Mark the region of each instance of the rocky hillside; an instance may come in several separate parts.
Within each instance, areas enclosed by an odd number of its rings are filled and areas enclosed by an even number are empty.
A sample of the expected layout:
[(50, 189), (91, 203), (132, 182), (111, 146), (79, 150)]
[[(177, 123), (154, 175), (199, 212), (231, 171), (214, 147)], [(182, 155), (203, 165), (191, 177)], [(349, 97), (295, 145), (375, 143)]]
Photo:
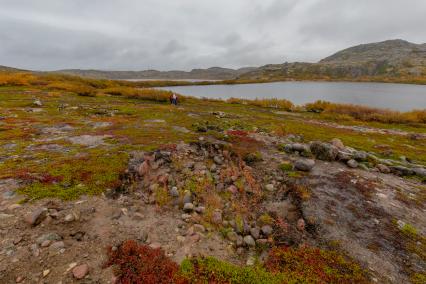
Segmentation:
[(256, 70), (246, 73), (239, 77), (240, 80), (286, 80), (291, 79), (302, 80), (306, 79), (311, 80), (319, 79), (328, 80), (339, 79), (352, 80), (356, 80), (361, 78), (380, 81), (417, 80), (426, 76), (426, 44), (416, 44), (401, 40), (389, 40), (384, 42), (365, 44), (356, 46), (338, 52), (316, 63), (289, 63), (269, 65), (263, 66)]
[(194, 69), (188, 72), (186, 71), (159, 71), (155, 70), (133, 71), (112, 71), (90, 70), (72, 69), (55, 71), (56, 73), (60, 73), (100, 79), (163, 79), (167, 80), (176, 79), (180, 80), (184, 79), (199, 80), (228, 80), (233, 79), (242, 74), (256, 69), (250, 67), (237, 69), (233, 69), (217, 67), (212, 67), (207, 69)]

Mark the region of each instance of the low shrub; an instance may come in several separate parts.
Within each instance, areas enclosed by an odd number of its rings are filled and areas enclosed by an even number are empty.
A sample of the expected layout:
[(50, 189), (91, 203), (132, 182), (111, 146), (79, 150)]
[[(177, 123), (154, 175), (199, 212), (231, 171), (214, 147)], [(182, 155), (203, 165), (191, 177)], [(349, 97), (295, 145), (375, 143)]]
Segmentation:
[(408, 112), (401, 112), (383, 109), (374, 108), (363, 106), (348, 104), (339, 104), (322, 101), (315, 101), (317, 102), (305, 104), (305, 109), (310, 112), (323, 113), (329, 117), (348, 118), (348, 117), (363, 121), (373, 121), (385, 123), (426, 123), (426, 110), (415, 110)]
[(105, 265), (105, 267), (114, 266), (114, 271), (118, 279), (116, 283), (121, 284), (161, 284), (180, 283), (176, 275), (179, 270), (178, 265), (167, 257), (161, 249), (153, 249), (148, 246), (139, 244), (133, 240), (128, 240), (119, 246), (114, 250), (111, 248), (108, 249), (108, 261)]
[[(160, 102), (168, 102), (173, 92), (163, 90), (153, 89), (149, 89), (145, 88), (139, 89), (128, 87), (115, 87), (102, 90), (103, 93), (115, 96), (121, 96), (134, 99), (138, 99), (142, 100)], [(178, 101), (181, 102), (185, 99), (183, 96), (178, 96)]]
[(0, 86), (28, 86), (32, 84), (36, 78), (35, 76), (29, 73), (19, 72), (0, 72)]
[(287, 100), (283, 99), (272, 98), (270, 99), (259, 99), (257, 98), (253, 100), (246, 99), (230, 98), (226, 102), (233, 104), (240, 104), (258, 106), (258, 107), (273, 108), (280, 109), (288, 111), (292, 111), (295, 107), (293, 103)]
[(335, 251), (328, 251), (305, 246), (300, 248), (283, 247), (272, 249), (265, 264), (266, 269), (271, 272), (278, 273), (282, 273), (288, 275), (289, 279), (299, 277), (303, 279), (303, 283), (368, 283), (365, 272), (356, 264)]

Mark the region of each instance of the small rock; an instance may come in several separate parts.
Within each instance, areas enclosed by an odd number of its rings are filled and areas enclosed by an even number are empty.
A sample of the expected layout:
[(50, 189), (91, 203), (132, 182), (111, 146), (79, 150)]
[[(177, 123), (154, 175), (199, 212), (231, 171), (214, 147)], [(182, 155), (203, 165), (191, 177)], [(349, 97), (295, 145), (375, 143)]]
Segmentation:
[(218, 156), (215, 156), (213, 159), (216, 164), (218, 165), (222, 165), (223, 164), (223, 160)]
[(352, 159), (347, 162), (348, 167), (353, 168), (357, 168), (359, 164), (358, 163), (356, 160)]
[(57, 250), (58, 251), (66, 247), (65, 246), (65, 245), (63, 241), (57, 241), (59, 242), (55, 242), (50, 245), (49, 249), (55, 251)]
[(190, 203), (192, 203), (192, 195), (190, 191), (186, 190), (183, 198), (183, 204)]
[(264, 235), (266, 236), (270, 236), (272, 233), (272, 227), (269, 225), (265, 225), (263, 226), (262, 226), (261, 230)]
[(18, 276), (15, 281), (16, 283), (20, 283), (24, 281), (22, 280), (26, 279), (22, 276)]
[(71, 213), (69, 214), (67, 214), (64, 219), (65, 222), (71, 222), (75, 220), (75, 218), (73, 214)]
[(39, 208), (28, 214), (24, 217), (25, 222), (33, 226), (35, 226), (41, 223), (47, 216), (47, 208)]
[(330, 143), (338, 149), (340, 150), (344, 150), (345, 148), (344, 144), (343, 143), (340, 139), (336, 138), (335, 138), (333, 139), (332, 139)]
[(390, 173), (390, 168), (389, 170), (388, 166), (382, 164), (378, 164), (377, 166), (376, 164), (376, 168), (380, 171), (379, 172), (386, 174)]
[(229, 231), (226, 236), (227, 236), (227, 239), (233, 242), (236, 242), (238, 238), (238, 234), (233, 231)]
[(43, 106), (42, 102), (38, 99), (36, 99), (33, 101), (33, 105), (37, 107), (39, 107)]
[(157, 242), (153, 242), (155, 243), (152, 243), (148, 246), (153, 249), (157, 249), (161, 248), (161, 244)]
[(184, 212), (189, 213), (193, 211), (194, 209), (194, 205), (191, 203), (185, 203), (183, 209)]
[(312, 169), (315, 165), (315, 161), (311, 159), (300, 159), (296, 161), (294, 165), (297, 170), (304, 171), (308, 171), (312, 170)]
[(222, 212), (219, 210), (215, 210), (213, 213), (212, 218), (212, 222), (218, 225), (221, 224), (222, 224)]
[(417, 168), (413, 168), (412, 171), (418, 176), (424, 178), (426, 178), (426, 170), (425, 168), (421, 168), (419, 167)]
[(38, 239), (37, 237), (36, 243), (40, 245), (45, 241), (47, 240), (52, 241), (60, 241), (62, 238), (58, 234), (54, 233), (48, 233), (41, 235)]
[(247, 267), (248, 266), (252, 266), (254, 265), (256, 260), (254, 256), (249, 256), (246, 262)]
[(42, 274), (44, 278), (45, 277), (48, 276), (50, 274), (50, 270), (48, 269), (46, 270), (44, 270)]
[(83, 279), (89, 272), (89, 266), (87, 264), (84, 264), (77, 266), (72, 269), (72, 273), (74, 278), (79, 279)]
[(146, 242), (148, 238), (148, 233), (144, 231), (142, 231), (139, 235), (138, 240), (142, 242)]
[(195, 211), (200, 214), (203, 214), (205, 212), (206, 208), (203, 206), (199, 206), (195, 208)]
[(255, 241), (252, 236), (248, 235), (244, 237), (244, 242), (247, 246), (252, 247), (254, 247), (256, 245)]
[(363, 161), (367, 160), (368, 156), (366, 152), (362, 151), (357, 151), (353, 154), (353, 158), (358, 161)]
[(2, 213), (0, 213), (0, 220), (3, 220), (8, 219), (14, 217), (14, 215)]
[(252, 228), (250, 230), (251, 237), (252, 235), (254, 239), (259, 239), (260, 235), (260, 229), (256, 227)]
[(230, 185), (232, 186), (229, 186), (227, 190), (231, 193), (234, 194), (238, 193), (238, 188), (234, 185)]
[(271, 192), (275, 190), (275, 188), (273, 184), (268, 184), (265, 186), (266, 190), (271, 191)]
[(171, 196), (176, 198), (179, 197), (179, 192), (177, 188), (178, 187), (173, 186), (175, 187), (172, 187), (169, 192), (169, 193)]
[(311, 152), (315, 155), (317, 159), (322, 160), (328, 161), (332, 161), (336, 160), (338, 153), (338, 148), (333, 145), (327, 143), (323, 143), (318, 141), (315, 141), (311, 143), (310, 148)]

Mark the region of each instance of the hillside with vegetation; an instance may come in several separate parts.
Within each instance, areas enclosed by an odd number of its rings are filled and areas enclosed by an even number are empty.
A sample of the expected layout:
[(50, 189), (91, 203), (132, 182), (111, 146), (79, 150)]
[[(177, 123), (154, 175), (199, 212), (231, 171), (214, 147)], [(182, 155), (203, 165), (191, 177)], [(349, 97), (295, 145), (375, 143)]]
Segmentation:
[(422, 84), (426, 82), (426, 44), (416, 44), (401, 40), (391, 40), (377, 43), (365, 44), (349, 48), (338, 52), (316, 63), (293, 63), (275, 64), (267, 65), (246, 73), (238, 77), (237, 81), (253, 80), (264, 81), (295, 80), (336, 80), (359, 81), (395, 82), (412, 83), (418, 83)]
[(174, 71), (160, 71), (156, 70), (134, 71), (112, 71), (90, 70), (71, 69), (55, 71), (54, 73), (56, 73), (79, 76), (98, 79), (117, 79), (115, 80), (124, 79), (128, 80), (131, 79), (146, 79), (169, 80), (181, 80), (185, 79), (190, 80), (228, 80), (233, 79), (244, 73), (251, 71), (256, 68), (247, 67), (245, 68), (235, 69), (216, 67), (212, 67), (207, 69), (194, 69), (190, 71), (182, 71), (178, 70)]
[(426, 183), (426, 109), (402, 113), (364, 107), (317, 102), (298, 107), (286, 100), (212, 100), (178, 96), (179, 105), (169, 104), (170, 92), (150, 88), (130, 82), (88, 79), (63, 75), (0, 71), (0, 283), (257, 283), (424, 283), (426, 278)]

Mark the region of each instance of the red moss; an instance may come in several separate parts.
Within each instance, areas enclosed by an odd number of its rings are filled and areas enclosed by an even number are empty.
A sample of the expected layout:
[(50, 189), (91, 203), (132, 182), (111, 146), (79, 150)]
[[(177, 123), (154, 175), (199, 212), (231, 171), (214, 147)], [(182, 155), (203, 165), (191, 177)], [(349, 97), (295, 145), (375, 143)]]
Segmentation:
[(179, 269), (178, 265), (167, 257), (161, 249), (153, 249), (148, 246), (139, 244), (133, 240), (126, 241), (115, 250), (108, 248), (108, 253), (109, 259), (105, 266), (106, 267), (114, 265), (116, 275), (118, 278), (117, 284), (166, 284), (179, 282), (176, 275)]

